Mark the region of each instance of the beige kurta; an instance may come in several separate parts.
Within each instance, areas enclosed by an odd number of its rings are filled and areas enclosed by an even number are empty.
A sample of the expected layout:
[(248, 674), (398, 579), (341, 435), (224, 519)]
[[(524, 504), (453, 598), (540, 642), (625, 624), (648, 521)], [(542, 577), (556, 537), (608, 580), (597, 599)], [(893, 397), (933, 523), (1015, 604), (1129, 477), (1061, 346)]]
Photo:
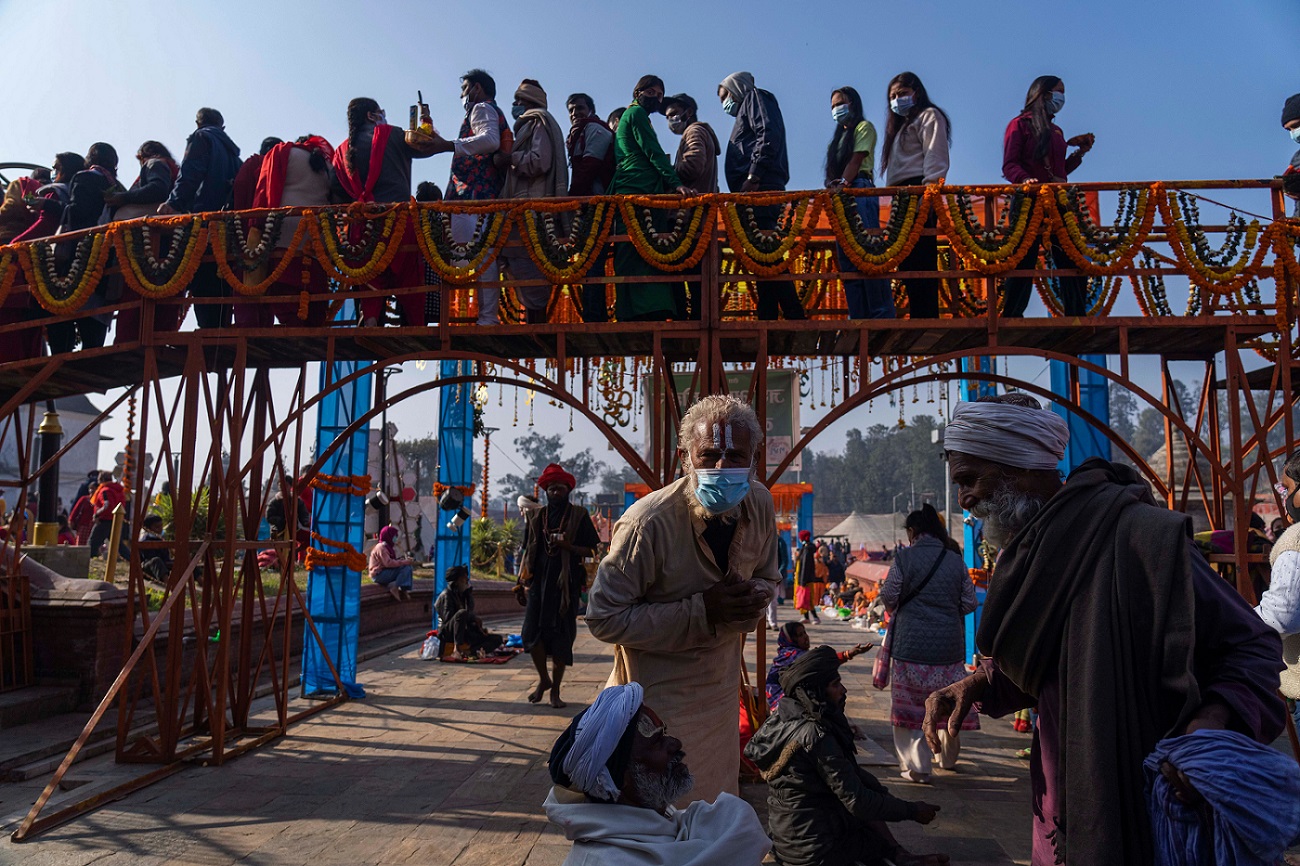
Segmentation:
[(589, 595), (586, 622), (594, 637), (617, 646), (612, 685), (635, 681), (645, 688), (645, 702), (663, 719), (672, 735), (681, 739), (696, 785), (686, 800), (713, 800), (722, 792), (737, 794), (739, 766), (738, 692), (741, 681), (743, 636), (759, 624), (762, 612), (749, 622), (709, 626), (701, 593), (719, 581), (734, 583), (756, 578), (770, 583), (773, 594), (779, 579), (774, 508), (769, 490), (755, 482), (741, 506), (741, 514), (729, 554), (729, 572), (724, 577), (702, 535), (705, 523), (692, 514), (687, 497), (694, 497), (689, 479), (684, 478), (637, 501), (617, 523), (609, 553), (601, 563)]

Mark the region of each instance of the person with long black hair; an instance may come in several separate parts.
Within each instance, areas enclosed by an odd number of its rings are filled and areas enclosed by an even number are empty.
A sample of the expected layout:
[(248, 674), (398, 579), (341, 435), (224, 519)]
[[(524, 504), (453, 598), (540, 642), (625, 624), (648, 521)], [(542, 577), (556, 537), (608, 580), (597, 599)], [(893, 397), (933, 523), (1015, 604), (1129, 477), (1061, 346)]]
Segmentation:
[[(869, 189), (874, 187), (874, 158), (877, 136), (874, 124), (865, 119), (862, 100), (856, 89), (846, 86), (834, 90), (831, 95), (831, 114), (835, 124), (835, 132), (828, 146), (825, 162), (825, 182), (827, 188), (836, 191), (847, 189)], [(889, 280), (879, 279), (844, 279), (843, 284), (850, 319), (877, 318), (893, 318), (896, 314)], [(853, 199), (864, 228), (879, 229), (879, 199), (875, 196), (856, 195)], [(853, 271), (857, 268), (840, 247), (836, 247), (837, 260), (841, 271)]]
[[(1035, 79), (1030, 86), (1022, 112), (1008, 124), (1004, 136), (1003, 176), (1012, 184), (1061, 183), (1081, 164), (1084, 155), (1092, 148), (1095, 138), (1090, 132), (1067, 139), (1053, 120), (1065, 105), (1065, 85), (1058, 76), (1044, 75)], [(1004, 301), (1003, 316), (1014, 319), (1023, 316), (1031, 295), (1033, 281), (1032, 277), (1009, 277), (1003, 283)], [(1080, 276), (1060, 276), (1058, 279), (1065, 316), (1085, 315), (1086, 279)], [(1034, 269), (1039, 254), (1039, 242), (1035, 240), (1016, 269)], [(1054, 238), (1051, 245), (1053, 265), (1071, 265), (1058, 242)], [(1069, 145), (1078, 148), (1067, 156)]]
[[(947, 113), (932, 102), (924, 85), (915, 73), (903, 72), (891, 78), (887, 90), (889, 108), (881, 167), (886, 173), (888, 186), (917, 186), (936, 183), (945, 178), (949, 168), (949, 150), (951, 142), (951, 125)], [(938, 318), (938, 278), (914, 278), (903, 279), (908, 298), (910, 319)], [(921, 237), (899, 267), (900, 272), (931, 271), (937, 268), (937, 238), (931, 233)], [(932, 212), (924, 227), (932, 230), (938, 221)]]

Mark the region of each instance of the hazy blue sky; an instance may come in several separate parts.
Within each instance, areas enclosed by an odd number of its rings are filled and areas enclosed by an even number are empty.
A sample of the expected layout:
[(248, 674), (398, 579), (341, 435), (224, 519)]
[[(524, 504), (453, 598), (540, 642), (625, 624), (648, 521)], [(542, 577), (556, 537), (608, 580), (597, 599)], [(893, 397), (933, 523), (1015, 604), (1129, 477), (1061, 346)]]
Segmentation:
[[(714, 96), (721, 77), (744, 68), (779, 99), (788, 129), (793, 188), (820, 186), (822, 158), (831, 129), (829, 91), (847, 83), (862, 92), (869, 120), (883, 124), (885, 83), (899, 70), (915, 71), (954, 122), (951, 183), (1000, 182), (1002, 131), (1021, 106), (1030, 80), (1043, 73), (1059, 74), (1067, 84), (1067, 103), (1058, 120), (1068, 135), (1095, 132), (1097, 145), (1073, 180), (1264, 177), (1279, 173), (1295, 148), (1279, 127), (1280, 103), (1300, 87), (1300, 5), (1293, 0), (1042, 3), (915, 0), (909, 3), (746, 2), (495, 2), (186, 2), (0, 1), (0, 81), (5, 81), (5, 122), (0, 125), (0, 159), (48, 163), (57, 150), (84, 151), (95, 140), (111, 141), (126, 159), (144, 139), (159, 138), (179, 155), (198, 106), (219, 107), (233, 139), (248, 153), (268, 134), (288, 139), (313, 131), (336, 142), (345, 137), (345, 105), (355, 95), (373, 96), (399, 125), (420, 88), (441, 131), (455, 132), (461, 120), (458, 76), (478, 65), (495, 75), (503, 106), (522, 77), (539, 78), (556, 110), (573, 90), (591, 93), (602, 115), (629, 101), (635, 79), (649, 71), (700, 100), (701, 114), (724, 138), (731, 126)], [(409, 433), (428, 426), (429, 406), (406, 405), (390, 416)], [(447, 181), (447, 156), (417, 162), (416, 180)], [(838, 447), (846, 428), (871, 423), (864, 413), (834, 428), (818, 447)], [(594, 432), (579, 425), (574, 442), (604, 449)], [(659, 117), (660, 138), (671, 153), (676, 143)], [(540, 411), (554, 429), (568, 421)], [(510, 415), (488, 422), (510, 429)], [(410, 369), (403, 385), (425, 374)], [(514, 469), (494, 456), (503, 473)]]

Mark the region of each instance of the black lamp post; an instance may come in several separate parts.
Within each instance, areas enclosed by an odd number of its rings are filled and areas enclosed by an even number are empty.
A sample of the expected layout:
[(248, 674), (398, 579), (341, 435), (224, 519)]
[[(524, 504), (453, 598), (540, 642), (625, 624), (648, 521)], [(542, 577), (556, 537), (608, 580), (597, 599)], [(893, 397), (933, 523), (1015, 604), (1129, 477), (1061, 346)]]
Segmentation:
[[(34, 544), (40, 546), (56, 546), (58, 542), (58, 490), (59, 476), (57, 462), (41, 475), (39, 482), (39, 500), (37, 520), (33, 534)], [(46, 401), (46, 411), (38, 431), (40, 438), (40, 465), (48, 463), (59, 450), (63, 433), (53, 399)]]

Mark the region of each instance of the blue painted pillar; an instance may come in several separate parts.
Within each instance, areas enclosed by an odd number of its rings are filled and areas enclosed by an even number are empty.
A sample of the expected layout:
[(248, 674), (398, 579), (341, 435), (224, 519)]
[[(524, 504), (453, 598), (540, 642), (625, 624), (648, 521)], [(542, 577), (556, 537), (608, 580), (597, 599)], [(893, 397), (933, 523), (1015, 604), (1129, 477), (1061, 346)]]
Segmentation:
[[(1069, 441), (1065, 455), (1060, 464), (1061, 471), (1067, 474), (1089, 458), (1098, 457), (1108, 460), (1112, 457), (1110, 440), (1085, 420), (1054, 403), (1052, 407), (1067, 423), (1069, 428)], [(1108, 379), (1090, 370), (1079, 369), (1078, 373), (1079, 405), (1103, 424), (1109, 425)], [(1064, 362), (1052, 360), (1050, 367), (1052, 391), (1066, 399), (1072, 399), (1070, 383), (1070, 366)], [(1084, 355), (1080, 359), (1105, 368), (1107, 363), (1106, 355)]]
[[(473, 411), (470, 386), (466, 383), (439, 388), (439, 459), (437, 481), (444, 486), (469, 487), (473, 482)], [(470, 547), (471, 521), (467, 520), (458, 530), (450, 530), (447, 525), (455, 513), (439, 511), (437, 523), (434, 566), (437, 593), (445, 589), (445, 571), (453, 565), (470, 566)], [(472, 364), (468, 361), (441, 361), (440, 376), (445, 379), (472, 374)], [(464, 505), (473, 514), (473, 503), (467, 498)], [(438, 627), (437, 614), (433, 612), (433, 627)]]
[[(968, 569), (982, 566), (978, 543), (981, 537), (979, 521), (973, 520), (968, 512), (963, 511), (963, 551)], [(972, 613), (966, 615), (964, 624), (967, 661), (973, 661), (976, 653), (975, 639), (986, 592), (976, 589), (977, 607)], [(963, 379), (959, 383), (959, 400), (972, 403), (982, 397), (996, 395), (997, 385), (988, 381)], [(987, 357), (961, 360), (961, 370), (988, 373), (995, 372), (994, 359)]]
[(806, 530), (812, 533), (814, 526), (814, 493), (809, 492), (801, 496), (796, 515), (796, 533)]
[[(343, 566), (316, 566), (309, 573), (306, 595), (307, 608), (349, 697), (365, 697), (364, 689), (356, 683), (361, 573)], [(364, 497), (345, 492), (327, 492), (315, 490), (312, 517), (314, 531), (328, 539), (349, 544), (359, 552), (364, 551)], [(322, 453), (355, 421), (371, 409), (374, 377), (367, 373), (322, 400), (318, 416), (316, 454)], [(369, 434), (367, 424), (351, 434), (321, 467), (321, 473), (340, 476), (366, 476)], [(303, 690), (306, 695), (337, 693), (336, 684), (314, 635), (307, 629), (304, 636)], [(360, 367), (359, 362), (338, 362), (321, 368), (321, 389), (350, 375)], [(326, 545), (325, 552), (337, 552)]]

